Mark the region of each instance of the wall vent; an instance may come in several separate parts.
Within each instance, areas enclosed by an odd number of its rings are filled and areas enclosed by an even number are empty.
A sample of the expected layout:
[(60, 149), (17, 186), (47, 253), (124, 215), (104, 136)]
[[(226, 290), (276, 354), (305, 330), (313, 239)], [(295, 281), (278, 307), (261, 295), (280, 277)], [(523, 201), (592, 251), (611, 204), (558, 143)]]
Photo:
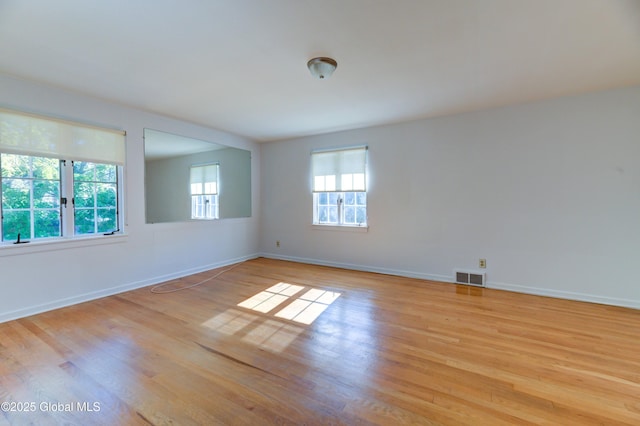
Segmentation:
[(486, 279), (486, 273), (482, 272), (459, 270), (454, 270), (455, 279), (455, 283), (462, 284), (471, 285), (481, 287), (485, 287)]

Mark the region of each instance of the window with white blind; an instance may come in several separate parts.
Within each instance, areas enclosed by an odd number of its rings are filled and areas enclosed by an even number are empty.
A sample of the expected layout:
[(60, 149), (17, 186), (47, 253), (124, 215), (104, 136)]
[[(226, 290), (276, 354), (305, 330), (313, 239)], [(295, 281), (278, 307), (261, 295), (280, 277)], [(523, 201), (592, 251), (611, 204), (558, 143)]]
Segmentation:
[(218, 187), (219, 163), (202, 165), (191, 166), (190, 173), (191, 212), (191, 219), (219, 219)]
[(318, 225), (351, 226), (362, 227), (367, 225), (367, 217), (366, 184), (367, 146), (361, 146), (338, 149), (313, 151), (311, 155), (313, 202), (313, 224)]
[(0, 235), (2, 242), (19, 243), (40, 239), (68, 238), (86, 235), (113, 234), (121, 230), (122, 176), (125, 159), (125, 132), (107, 129), (10, 110), (0, 109), (0, 178), (1, 204)]

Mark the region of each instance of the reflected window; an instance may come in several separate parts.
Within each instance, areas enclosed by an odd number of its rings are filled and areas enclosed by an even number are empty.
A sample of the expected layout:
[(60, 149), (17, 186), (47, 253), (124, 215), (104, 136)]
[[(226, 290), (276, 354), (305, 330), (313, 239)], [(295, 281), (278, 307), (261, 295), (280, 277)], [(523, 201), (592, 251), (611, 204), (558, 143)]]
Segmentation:
[(192, 166), (190, 170), (191, 215), (191, 219), (219, 219), (218, 189), (218, 182), (219, 164), (207, 164), (209, 165)]
[[(201, 140), (150, 129), (144, 129), (145, 171), (145, 191), (146, 223), (153, 223), (250, 217), (252, 212), (251, 203), (251, 151), (230, 147), (210, 141)], [(190, 174), (192, 167), (196, 169), (197, 178), (192, 191)], [(217, 166), (217, 173), (212, 168), (210, 174), (205, 166)], [(216, 180), (211, 180), (202, 175), (211, 174)]]

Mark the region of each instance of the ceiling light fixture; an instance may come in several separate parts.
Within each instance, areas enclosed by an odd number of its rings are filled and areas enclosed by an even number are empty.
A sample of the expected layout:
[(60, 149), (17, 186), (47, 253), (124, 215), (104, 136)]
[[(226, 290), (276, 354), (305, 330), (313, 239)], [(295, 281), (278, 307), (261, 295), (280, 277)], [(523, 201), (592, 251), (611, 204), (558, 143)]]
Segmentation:
[(308, 61), (307, 65), (312, 75), (313, 76), (319, 79), (324, 79), (330, 77), (337, 67), (337, 63), (334, 59), (326, 57), (318, 57), (312, 59)]

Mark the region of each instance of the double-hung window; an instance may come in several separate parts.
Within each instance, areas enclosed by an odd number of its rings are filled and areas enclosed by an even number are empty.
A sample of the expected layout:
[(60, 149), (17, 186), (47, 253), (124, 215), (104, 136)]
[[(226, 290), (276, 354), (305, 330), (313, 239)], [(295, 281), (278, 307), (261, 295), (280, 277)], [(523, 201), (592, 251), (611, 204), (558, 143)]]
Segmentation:
[(196, 166), (191, 166), (190, 173), (191, 212), (191, 219), (219, 219), (218, 189), (218, 181), (219, 165), (216, 163)]
[(313, 207), (313, 224), (320, 225), (353, 226), (367, 226), (366, 162), (367, 152), (367, 146), (338, 149), (313, 151), (311, 155), (312, 173)]
[(122, 179), (125, 151), (124, 132), (100, 128), (8, 110), (0, 109), (0, 190), (1, 194), (0, 213), (0, 238), (2, 242), (22, 242), (30, 240), (58, 238), (116, 232), (121, 229)]

